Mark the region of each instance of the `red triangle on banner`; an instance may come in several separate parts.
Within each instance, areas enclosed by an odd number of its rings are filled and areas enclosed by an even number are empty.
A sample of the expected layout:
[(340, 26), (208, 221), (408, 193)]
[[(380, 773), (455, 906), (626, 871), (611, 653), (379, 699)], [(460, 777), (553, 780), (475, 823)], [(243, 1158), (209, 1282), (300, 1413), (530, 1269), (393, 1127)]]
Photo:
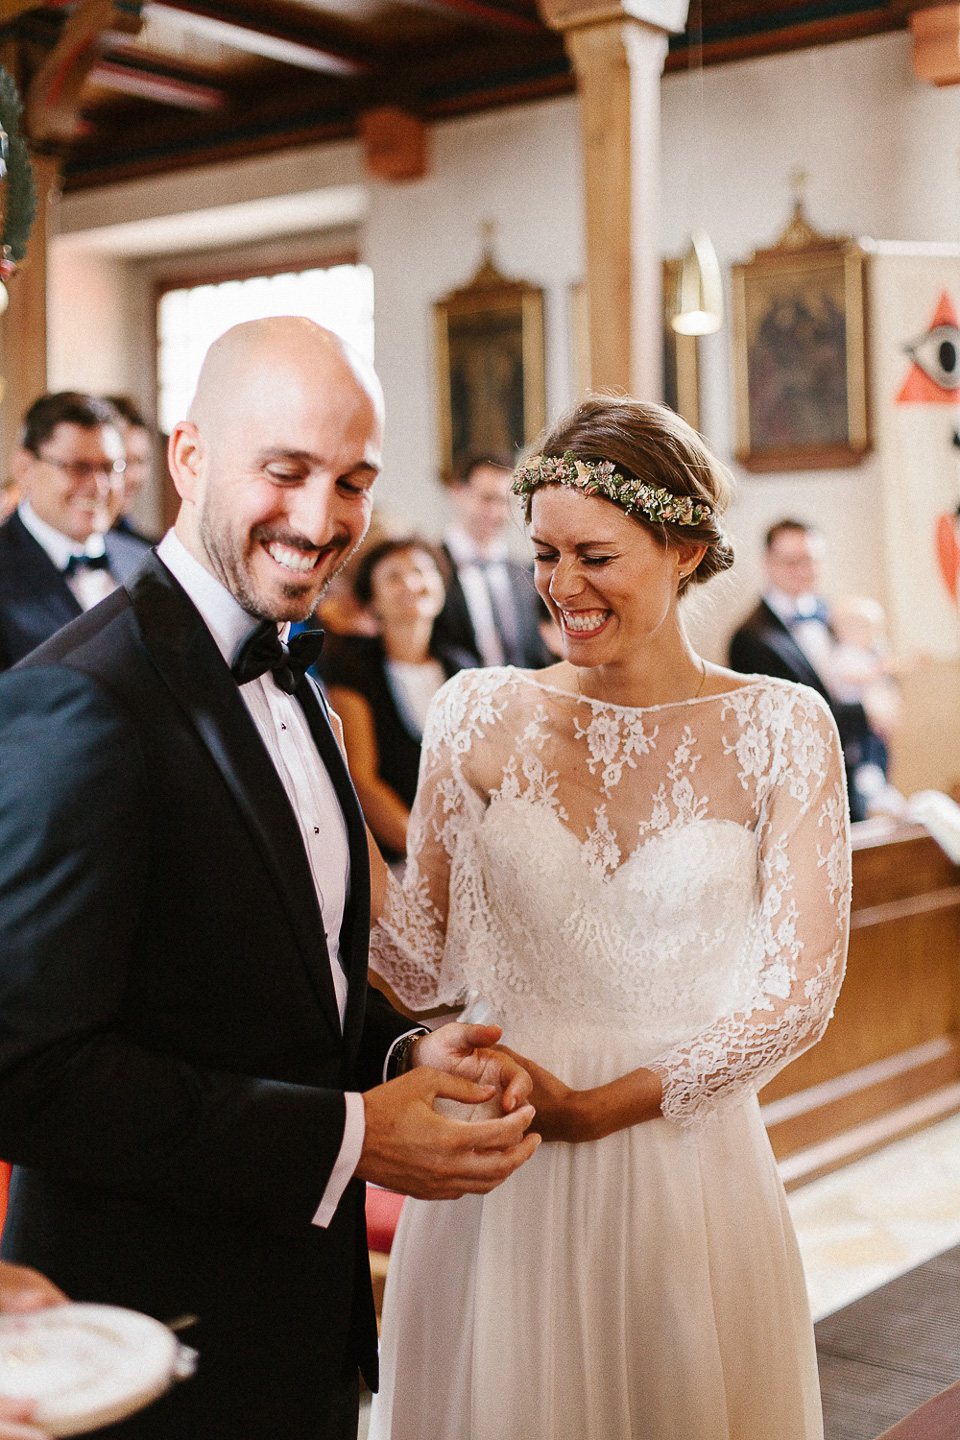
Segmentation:
[(945, 290), (940, 297), (937, 308), (928, 328), (932, 330), (941, 325), (950, 325), (956, 327), (960, 326), (956, 310), (948, 294)]
[(956, 405), (960, 394), (960, 389), (944, 389), (933, 380), (914, 362), (901, 389), (896, 398), (896, 403), (914, 403)]

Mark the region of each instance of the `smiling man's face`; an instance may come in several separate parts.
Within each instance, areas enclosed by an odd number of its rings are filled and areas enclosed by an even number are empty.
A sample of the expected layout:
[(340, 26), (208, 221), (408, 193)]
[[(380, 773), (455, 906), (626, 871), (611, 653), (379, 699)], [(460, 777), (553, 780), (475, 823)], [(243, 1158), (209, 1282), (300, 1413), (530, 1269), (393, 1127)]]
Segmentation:
[[(366, 533), (372, 505), (372, 486), (380, 467), (382, 423), (378, 398), (333, 344), (312, 345), (310, 334), (293, 333), (297, 342), (285, 350), (272, 342), (269, 355), (248, 355), (221, 410), (207, 393), (194, 421), (178, 426), (171, 443), (172, 470), (178, 462), (188, 471), (186, 484), (177, 483), (186, 502), (176, 525), (181, 538), (251, 615), (279, 621), (299, 621), (311, 616), (327, 584)], [(278, 332), (267, 332), (274, 343)]]

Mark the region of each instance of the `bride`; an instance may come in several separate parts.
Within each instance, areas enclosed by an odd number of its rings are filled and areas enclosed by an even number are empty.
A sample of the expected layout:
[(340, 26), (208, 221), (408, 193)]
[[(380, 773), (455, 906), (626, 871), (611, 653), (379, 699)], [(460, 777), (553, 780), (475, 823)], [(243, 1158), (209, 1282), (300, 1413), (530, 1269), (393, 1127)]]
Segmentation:
[(423, 1009), (479, 991), (532, 1073), (542, 1146), (528, 1164), (493, 1193), (440, 1204), (407, 1200), (392, 1253), (383, 1319), (382, 1378), (369, 1433), (377, 1440), (778, 1440), (822, 1436), (814, 1340), (798, 1252), (755, 1090), (823, 1033), (843, 973), (848, 917), (849, 867), (844, 780), (837, 734), (826, 706), (813, 691), (785, 681), (737, 675), (707, 663), (691, 650), (678, 610), (680, 596), (733, 561), (720, 519), (729, 494), (724, 470), (686, 423), (659, 406), (600, 396), (581, 403), (516, 474), (514, 490), (525, 499), (536, 558), (536, 586), (562, 630), (564, 661), (539, 673), (506, 668), (461, 673), (439, 693), (428, 724), (404, 888), (391, 884), (370, 962), (410, 1006)]

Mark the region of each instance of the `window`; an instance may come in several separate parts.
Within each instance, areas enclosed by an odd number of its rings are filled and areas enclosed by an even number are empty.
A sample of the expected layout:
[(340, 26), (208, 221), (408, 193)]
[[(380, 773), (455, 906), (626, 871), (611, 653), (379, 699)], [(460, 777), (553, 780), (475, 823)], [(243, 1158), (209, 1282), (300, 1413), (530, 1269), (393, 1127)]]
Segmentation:
[(293, 314), (305, 315), (341, 335), (372, 363), (374, 334), (373, 273), (364, 264), (337, 264), (327, 267), (167, 290), (158, 301), (158, 421), (165, 435), (185, 416), (194, 392), (202, 360), (211, 343), (232, 326), (246, 320)]

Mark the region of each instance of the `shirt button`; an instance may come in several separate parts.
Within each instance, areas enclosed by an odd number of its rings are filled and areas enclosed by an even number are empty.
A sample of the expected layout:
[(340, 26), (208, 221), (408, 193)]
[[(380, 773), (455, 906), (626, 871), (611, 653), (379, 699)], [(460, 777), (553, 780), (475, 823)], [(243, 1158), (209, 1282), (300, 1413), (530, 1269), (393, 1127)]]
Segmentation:
[(320, 831), (318, 826), (314, 826), (313, 829), (315, 835), (319, 835)]
[(285, 723), (281, 722), (280, 726), (281, 730), (286, 730), (286, 727), (287, 728)]

